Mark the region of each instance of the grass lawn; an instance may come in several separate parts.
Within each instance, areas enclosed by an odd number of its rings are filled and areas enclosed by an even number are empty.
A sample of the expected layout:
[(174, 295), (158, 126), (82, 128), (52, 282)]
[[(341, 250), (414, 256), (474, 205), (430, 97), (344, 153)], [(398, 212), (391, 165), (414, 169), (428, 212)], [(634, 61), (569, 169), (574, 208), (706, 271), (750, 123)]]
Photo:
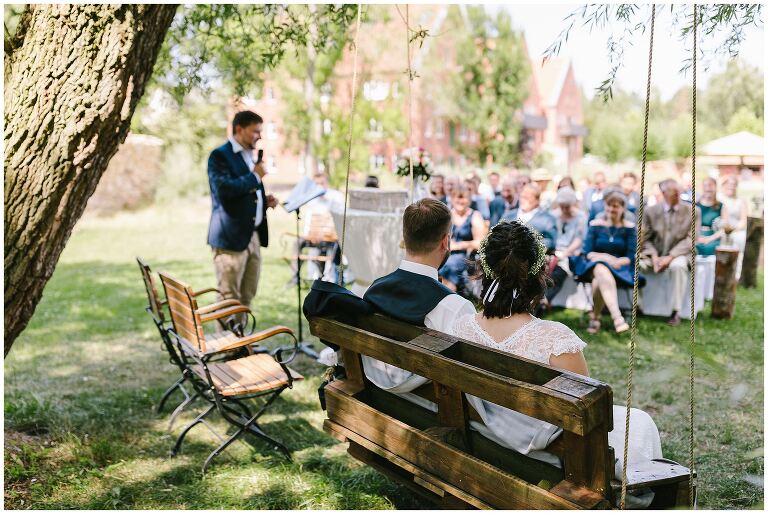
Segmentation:
[[(428, 507), (406, 490), (347, 456), (344, 446), (322, 432), (323, 414), (316, 393), (323, 368), (301, 355), (293, 366), (308, 378), (284, 393), (264, 419), (265, 428), (295, 452), (291, 464), (260, 442), (236, 443), (219, 456), (203, 480), (199, 468), (218, 440), (203, 427), (197, 427), (188, 435), (181, 455), (173, 459), (167, 457), (176, 435), (192, 414), (180, 417), (172, 434), (167, 431), (168, 414), (155, 414), (153, 406), (176, 375), (163, 352), (157, 331), (143, 310), (147, 301), (134, 256), (142, 255), (156, 270), (168, 270), (199, 288), (215, 284), (210, 250), (205, 243), (209, 210), (206, 201), (183, 203), (172, 209), (152, 208), (107, 219), (84, 219), (76, 228), (30, 324), (16, 342), (4, 365), (5, 463), (5, 507), (49, 509), (375, 509)], [(756, 290), (739, 290), (736, 317), (729, 321), (709, 320), (709, 305), (699, 320), (696, 399), (696, 459), (699, 476), (699, 506), (709, 508), (759, 508), (763, 502), (763, 275)], [(688, 446), (688, 325), (670, 329), (659, 319), (641, 319), (633, 405), (649, 411), (660, 429), (665, 457), (687, 464)], [(282, 258), (281, 232), (293, 228), (293, 218), (282, 212), (270, 215), (272, 245), (267, 249), (255, 308), (261, 325), (283, 324), (296, 328), (295, 289), (285, 287), (291, 271)], [(552, 316), (574, 328), (589, 344), (585, 352), (592, 375), (612, 385), (617, 404), (625, 397), (628, 339), (605, 332), (597, 336), (586, 335), (586, 318), (577, 311), (561, 311)], [(213, 424), (223, 431), (227, 425), (213, 418)]]

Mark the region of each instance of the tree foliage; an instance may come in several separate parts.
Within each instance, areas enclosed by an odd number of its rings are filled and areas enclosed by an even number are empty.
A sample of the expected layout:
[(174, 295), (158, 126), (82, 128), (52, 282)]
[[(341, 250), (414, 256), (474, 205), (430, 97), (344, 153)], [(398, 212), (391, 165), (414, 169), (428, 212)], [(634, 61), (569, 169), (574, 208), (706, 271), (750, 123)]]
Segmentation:
[[(762, 136), (763, 130), (763, 79), (754, 67), (732, 60), (722, 72), (712, 75), (706, 88), (698, 90), (697, 138), (700, 144), (744, 129)], [(641, 155), (644, 106), (644, 101), (639, 95), (616, 90), (611, 101), (607, 103), (598, 95), (585, 103), (585, 123), (589, 130), (585, 143), (585, 152), (604, 157), (609, 162), (617, 162), (630, 158), (639, 159)], [(691, 103), (692, 88), (684, 85), (669, 101), (663, 102), (656, 91), (652, 90), (650, 110), (648, 149), (648, 159), (664, 158), (683, 159), (691, 156)]]
[(194, 88), (206, 90), (224, 85), (230, 87), (237, 95), (247, 95), (259, 87), (265, 70), (274, 69), (292, 51), (295, 58), (298, 49), (309, 45), (321, 51), (336, 44), (339, 29), (345, 30), (356, 15), (357, 4), (321, 4), (312, 9), (298, 4), (187, 4), (180, 8), (168, 34), (158, 62), (156, 81), (180, 99)]
[(467, 6), (468, 25), (457, 43), (457, 72), (452, 74), (452, 79), (449, 86), (455, 108), (451, 110), (457, 114), (452, 121), (462, 124), (479, 135), (476, 142), (459, 144), (459, 149), (465, 155), (480, 163), (485, 163), (490, 155), (499, 163), (507, 163), (516, 159), (519, 154), (519, 138), (522, 126), (519, 114), (524, 101), (528, 95), (528, 84), (530, 69), (522, 35), (514, 30), (508, 13), (500, 9), (495, 16), (489, 15), (482, 6)]
[[(577, 22), (591, 30), (608, 26), (615, 27), (607, 42), (608, 58), (611, 65), (608, 76), (596, 89), (605, 100), (611, 98), (615, 82), (623, 63), (624, 50), (638, 33), (643, 33), (650, 28), (651, 5), (625, 4), (585, 4), (576, 9), (564, 19), (566, 25), (556, 39), (545, 52), (546, 56), (557, 55), (566, 43)], [(751, 26), (762, 26), (762, 3), (755, 4), (695, 4), (698, 23), (697, 31), (706, 43), (698, 46), (699, 56), (697, 57), (706, 67), (714, 57), (726, 54), (733, 58), (737, 56), (741, 45), (745, 37), (744, 29)], [(685, 4), (671, 4), (665, 7), (657, 8), (656, 13), (657, 22), (665, 14), (671, 17), (672, 26), (678, 31), (681, 40), (690, 39), (694, 20), (692, 6)], [(692, 62), (692, 45), (690, 49), (691, 55), (681, 65), (681, 71), (689, 69)]]

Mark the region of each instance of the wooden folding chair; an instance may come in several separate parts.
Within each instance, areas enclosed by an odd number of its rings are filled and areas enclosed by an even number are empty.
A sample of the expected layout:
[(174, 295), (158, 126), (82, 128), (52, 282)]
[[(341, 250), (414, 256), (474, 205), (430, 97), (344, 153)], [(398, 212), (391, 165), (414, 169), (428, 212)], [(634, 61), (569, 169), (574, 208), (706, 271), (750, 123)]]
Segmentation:
[[(173, 393), (178, 390), (183, 396), (184, 400), (176, 406), (170, 418), (168, 430), (171, 430), (178, 415), (197, 398), (198, 394), (190, 392), (184, 385), (189, 379), (189, 372), (167, 332), (168, 319), (163, 309), (167, 306), (167, 301), (160, 299), (150, 267), (142, 257), (136, 257), (143, 278), (148, 300), (148, 304), (145, 309), (152, 319), (160, 334), (163, 345), (170, 358), (170, 362), (179, 368), (181, 375), (162, 395), (156, 409), (158, 413), (162, 411), (166, 402)], [(207, 313), (241, 304), (236, 300), (225, 300), (207, 305), (203, 308)], [(217, 288), (206, 288), (192, 293), (196, 298), (208, 293), (219, 292)], [(217, 337), (221, 338), (225, 336), (220, 333)]]
[[(161, 271), (160, 276), (164, 287), (174, 328), (168, 330), (170, 336), (176, 339), (179, 354), (193, 378), (192, 383), (199, 394), (210, 402), (210, 406), (184, 428), (171, 452), (172, 457), (177, 454), (187, 433), (196, 425), (202, 423), (215, 433), (205, 419), (214, 410), (236, 428), (235, 432), (221, 443), (208, 457), (203, 466), (203, 474), (213, 458), (244, 433), (255, 435), (276, 447), (290, 460), (290, 452), (284, 445), (266, 434), (258, 423), (258, 419), (286, 388), (291, 388), (294, 380), (304, 379), (301, 375), (286, 366), (295, 356), (298, 350), (298, 341), (290, 328), (277, 326), (246, 336), (238, 337), (234, 336), (224, 339), (206, 337), (203, 325), (234, 314), (250, 312), (246, 306), (232, 306), (212, 313), (198, 307), (192, 289), (184, 283)], [(271, 354), (258, 353), (226, 361), (212, 362), (211, 358), (219, 352), (250, 346), (280, 334), (286, 334), (292, 338), (293, 346), (279, 347)], [(243, 400), (252, 399), (264, 396), (265, 401), (254, 415)], [(283, 352), (290, 352), (288, 358), (283, 358)]]

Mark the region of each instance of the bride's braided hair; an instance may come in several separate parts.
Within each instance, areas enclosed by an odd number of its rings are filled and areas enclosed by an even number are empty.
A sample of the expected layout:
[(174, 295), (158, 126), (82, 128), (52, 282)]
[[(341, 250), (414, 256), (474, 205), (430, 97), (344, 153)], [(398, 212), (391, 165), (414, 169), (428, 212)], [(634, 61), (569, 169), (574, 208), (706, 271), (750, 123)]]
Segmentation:
[[(505, 317), (515, 313), (533, 312), (543, 297), (550, 282), (543, 262), (544, 256), (540, 235), (529, 227), (518, 221), (504, 221), (494, 226), (482, 244), (477, 278), (482, 279), (482, 298), (493, 297), (483, 303), (483, 312), (486, 317)], [(489, 290), (496, 278), (499, 285), (494, 294), (488, 295)]]

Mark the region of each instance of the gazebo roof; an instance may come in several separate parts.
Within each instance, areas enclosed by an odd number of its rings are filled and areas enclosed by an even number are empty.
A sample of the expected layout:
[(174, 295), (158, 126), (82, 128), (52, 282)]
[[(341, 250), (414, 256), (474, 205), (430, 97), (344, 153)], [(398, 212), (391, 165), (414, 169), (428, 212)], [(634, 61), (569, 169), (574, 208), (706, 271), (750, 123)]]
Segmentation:
[(714, 140), (706, 144), (702, 148), (702, 154), (710, 156), (728, 156), (739, 157), (758, 156), (762, 157), (764, 154), (764, 138), (749, 132), (742, 131), (737, 133)]

